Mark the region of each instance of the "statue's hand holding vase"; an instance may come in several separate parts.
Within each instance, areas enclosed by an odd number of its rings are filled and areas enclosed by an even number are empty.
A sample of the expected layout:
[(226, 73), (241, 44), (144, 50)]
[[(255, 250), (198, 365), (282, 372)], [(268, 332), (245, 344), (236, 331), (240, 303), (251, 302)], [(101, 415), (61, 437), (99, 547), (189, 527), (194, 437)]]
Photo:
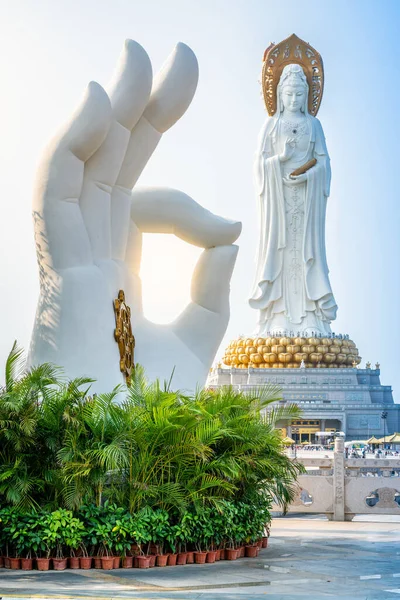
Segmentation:
[(284, 185), (286, 185), (290, 187), (294, 187), (298, 185), (307, 181), (307, 174), (306, 173), (296, 176), (294, 176), (290, 174), (286, 176), (283, 177), (283, 181)]

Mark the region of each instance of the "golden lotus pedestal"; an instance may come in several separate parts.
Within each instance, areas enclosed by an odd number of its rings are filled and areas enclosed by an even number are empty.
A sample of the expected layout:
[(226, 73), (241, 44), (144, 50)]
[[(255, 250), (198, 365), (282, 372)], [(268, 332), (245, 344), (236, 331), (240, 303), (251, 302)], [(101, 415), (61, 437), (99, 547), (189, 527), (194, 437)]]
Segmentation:
[(222, 362), (227, 366), (240, 369), (257, 368), (268, 369), (299, 368), (303, 366), (307, 368), (353, 368), (360, 364), (361, 360), (355, 343), (346, 336), (336, 336), (331, 338), (309, 337), (257, 337), (239, 338), (232, 341), (226, 349)]

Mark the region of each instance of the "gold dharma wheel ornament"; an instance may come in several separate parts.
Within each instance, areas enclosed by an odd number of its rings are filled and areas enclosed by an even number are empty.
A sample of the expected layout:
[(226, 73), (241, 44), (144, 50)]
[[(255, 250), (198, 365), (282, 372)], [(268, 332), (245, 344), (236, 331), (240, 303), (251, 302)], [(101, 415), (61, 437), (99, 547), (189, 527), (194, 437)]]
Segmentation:
[(134, 357), (135, 339), (132, 332), (131, 319), (131, 310), (129, 306), (127, 306), (125, 299), (125, 294), (123, 290), (119, 290), (118, 296), (113, 302), (116, 326), (114, 332), (114, 337), (119, 347), (120, 359), (120, 370), (124, 375), (127, 385), (130, 385), (131, 381), (131, 375), (134, 368)]
[(284, 67), (290, 64), (299, 64), (303, 69), (309, 86), (308, 109), (309, 113), (315, 117), (318, 112), (322, 98), (324, 85), (324, 73), (322, 57), (312, 46), (302, 40), (293, 33), (290, 37), (277, 44), (272, 43), (266, 50), (263, 57), (262, 80), (262, 87), (266, 108), (269, 116), (273, 116), (276, 112), (277, 108), (277, 87)]

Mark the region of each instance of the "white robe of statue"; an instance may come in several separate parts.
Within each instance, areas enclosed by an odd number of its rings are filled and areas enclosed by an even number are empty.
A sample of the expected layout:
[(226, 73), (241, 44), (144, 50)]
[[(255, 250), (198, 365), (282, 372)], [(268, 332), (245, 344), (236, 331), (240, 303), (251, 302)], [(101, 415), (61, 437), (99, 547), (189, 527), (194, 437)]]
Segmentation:
[[(259, 311), (258, 334), (300, 332), (306, 335), (331, 333), (330, 322), (336, 318), (337, 307), (329, 281), (325, 244), (325, 227), (326, 205), (330, 189), (330, 161), (321, 124), (319, 120), (309, 114), (307, 108), (308, 84), (301, 66), (294, 64), (284, 67), (277, 89), (277, 113), (267, 120), (260, 134), (259, 145), (255, 164), (259, 214), (259, 241), (255, 282), (249, 303), (251, 307)], [(291, 172), (313, 158), (317, 159), (317, 164), (305, 173), (296, 177), (290, 177)]]

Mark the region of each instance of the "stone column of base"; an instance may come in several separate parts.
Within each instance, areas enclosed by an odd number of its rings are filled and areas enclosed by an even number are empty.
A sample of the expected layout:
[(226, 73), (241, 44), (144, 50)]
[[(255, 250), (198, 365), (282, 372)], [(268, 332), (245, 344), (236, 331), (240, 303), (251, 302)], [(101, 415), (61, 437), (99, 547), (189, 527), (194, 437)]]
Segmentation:
[(344, 464), (344, 439), (339, 437), (335, 439), (334, 462), (334, 468), (333, 513), (333, 521), (345, 521), (345, 513), (344, 509), (345, 505), (344, 489), (345, 462)]

